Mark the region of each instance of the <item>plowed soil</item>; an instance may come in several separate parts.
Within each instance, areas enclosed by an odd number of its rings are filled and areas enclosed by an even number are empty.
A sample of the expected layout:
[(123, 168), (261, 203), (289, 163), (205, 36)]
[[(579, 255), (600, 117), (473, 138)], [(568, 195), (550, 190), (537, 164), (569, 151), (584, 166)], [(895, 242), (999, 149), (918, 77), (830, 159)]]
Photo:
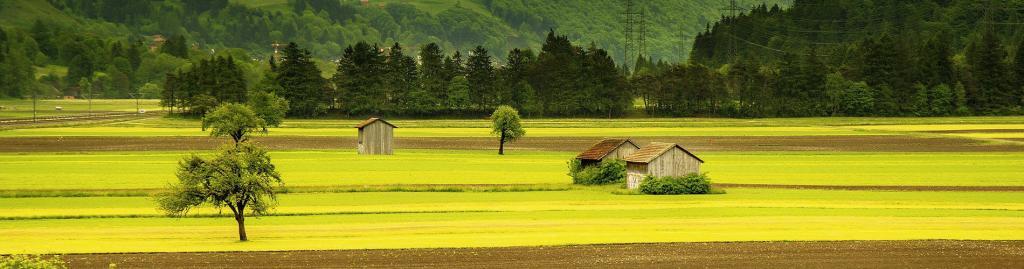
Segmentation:
[(75, 254), (62, 257), (74, 268), (107, 268), (110, 263), (117, 264), (117, 268), (710, 268), (991, 268), (1024, 268), (1024, 241), (968, 241), (922, 240), (918, 241), (850, 241), (675, 243), (588, 245), (567, 246), (441, 249), (363, 250), (184, 253)]
[[(1024, 145), (1014, 144), (997, 144), (962, 138), (898, 136), (893, 134), (873, 136), (699, 136), (685, 137), (640, 137), (633, 140), (643, 144), (654, 141), (663, 142), (675, 142), (697, 152), (714, 151), (849, 151), (872, 152), (1015, 152), (1024, 151)], [(214, 149), (228, 140), (206, 137), (9, 137), (0, 139), (0, 152), (67, 152), (90, 151), (144, 151), (197, 150)], [(272, 136), (253, 139), (274, 150), (354, 149), (356, 144), (355, 137), (292, 137)], [(395, 142), (397, 149), (497, 149), (496, 139), (487, 138), (445, 137), (398, 137)], [(602, 138), (552, 137), (527, 137), (506, 146), (512, 149), (563, 151), (579, 151), (585, 149)]]

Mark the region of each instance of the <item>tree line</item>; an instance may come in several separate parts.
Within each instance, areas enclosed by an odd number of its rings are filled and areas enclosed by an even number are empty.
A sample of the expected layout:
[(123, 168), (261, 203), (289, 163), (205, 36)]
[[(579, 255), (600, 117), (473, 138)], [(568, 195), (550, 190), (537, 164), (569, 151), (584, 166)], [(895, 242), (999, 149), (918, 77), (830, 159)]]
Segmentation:
[(280, 56), (268, 59), (269, 69), (255, 86), (247, 87), (247, 81), (232, 59), (220, 57), (202, 61), (189, 70), (168, 75), (165, 82), (164, 104), (198, 115), (224, 102), (246, 102), (246, 90), (271, 93), (286, 99), (290, 105), (289, 116), (313, 117), (329, 113), (353, 116), (382, 115), (428, 116), (437, 115), (485, 115), (501, 105), (508, 105), (529, 115), (545, 116), (620, 116), (633, 105), (627, 81), (607, 52), (592, 45), (586, 49), (572, 45), (568, 38), (551, 31), (539, 54), (527, 49), (511, 49), (503, 65), (497, 65), (488, 50), (480, 45), (464, 56), (459, 50), (447, 55), (435, 42), (424, 45), (415, 57), (406, 54), (404, 49), (398, 42), (387, 48), (365, 42), (359, 42), (347, 48), (338, 63), (335, 75), (329, 79), (323, 78), (309, 51), (292, 42), (282, 49)]
[(760, 6), (743, 15), (727, 18), (711, 26), (696, 38), (689, 63), (670, 67), (648, 64), (645, 73), (632, 77), (638, 94), (645, 98), (649, 112), (669, 115), (714, 115), (760, 117), (785, 116), (920, 116), (1021, 114), (1024, 103), (1024, 38), (1019, 31), (995, 22), (1010, 20), (1010, 3), (1002, 3), (985, 16), (985, 9), (993, 8), (973, 1), (925, 1), (913, 4), (896, 1), (871, 2), (857, 1), (795, 1), (790, 9)]

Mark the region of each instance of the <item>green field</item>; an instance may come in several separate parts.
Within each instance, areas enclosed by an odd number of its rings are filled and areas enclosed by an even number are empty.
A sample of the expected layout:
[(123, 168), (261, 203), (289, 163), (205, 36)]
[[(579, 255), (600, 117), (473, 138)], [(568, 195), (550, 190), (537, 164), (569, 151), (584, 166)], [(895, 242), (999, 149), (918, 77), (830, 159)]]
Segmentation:
[[(960, 153), (956, 154), (930, 153), (788, 153), (772, 152), (734, 153), (713, 152), (700, 155), (707, 162), (702, 171), (707, 172), (719, 183), (826, 185), (941, 186), (1018, 186), (1024, 184), (1024, 153)], [(349, 150), (334, 151), (281, 151), (272, 153), (275, 163), (290, 186), (332, 186), (412, 184), (567, 184), (571, 182), (566, 173), (566, 161), (575, 154), (568, 152), (515, 151), (501, 157), (490, 151), (399, 150), (394, 156), (360, 156)], [(105, 152), (68, 154), (59, 153), (0, 154), (0, 189), (62, 189), (81, 190), (161, 188), (173, 180), (177, 161), (190, 153), (186, 152)]]
[[(80, 115), (88, 114), (89, 110), (89, 101), (85, 99), (75, 99), (71, 100), (59, 99), (46, 99), (37, 101), (36, 108), (37, 116), (57, 116)], [(33, 115), (33, 103), (31, 99), (0, 99), (0, 106), (4, 107), (0, 112), (0, 119), (11, 118), (31, 118)], [(92, 101), (92, 111), (96, 113), (107, 112), (132, 112), (136, 111), (136, 100), (132, 99), (96, 99)], [(159, 100), (151, 99), (148, 99), (139, 101), (139, 108), (148, 111), (161, 111)], [(58, 111), (55, 107), (61, 107), (62, 109)]]
[[(274, 215), (247, 220), (250, 242), (237, 243), (234, 221), (211, 208), (201, 208), (182, 220), (163, 217), (151, 195), (173, 181), (177, 161), (190, 154), (210, 154), (206, 151), (0, 152), (0, 253), (138, 252), (522, 246), (602, 243), (731, 241), (971, 239), (976, 240), (1024, 240), (1024, 192), (803, 190), (770, 188), (726, 188), (724, 194), (688, 196), (638, 196), (615, 187), (574, 187), (566, 173), (566, 161), (578, 152), (515, 149), (500, 157), (491, 150), (398, 149), (394, 156), (359, 156), (352, 150), (275, 150), (270, 153), (286, 184)], [(771, 151), (699, 151), (704, 167), (715, 183), (838, 186), (948, 186), (1005, 187), (1024, 186), (1024, 152), (995, 148), (991, 151), (945, 152)], [(1013, 144), (1024, 129), (1024, 117), (971, 117), (963, 118), (645, 119), (526, 119), (527, 137), (562, 137), (592, 140), (604, 136), (655, 137), (708, 136), (758, 140), (760, 136), (786, 137), (819, 136), (824, 144), (833, 136), (876, 135), (919, 138), (962, 138), (947, 143)], [(64, 127), (0, 130), (0, 138), (100, 136), (206, 136), (195, 119), (147, 118)], [(419, 120), (395, 119), (397, 137), (489, 137), (487, 121), (480, 119)], [(354, 137), (357, 119), (287, 120), (282, 127), (271, 129), (270, 136), (297, 137)]]
[[(238, 243), (233, 240), (233, 224), (230, 218), (195, 218), (173, 219), (157, 217), (147, 198), (32, 198), (0, 199), (0, 205), (37, 218), (0, 221), (0, 237), (11, 239), (0, 247), (0, 252), (26, 253), (55, 252), (191, 251), (452, 247), (578, 244), (586, 243), (797, 240), (965, 239), (1000, 240), (1024, 239), (1024, 213), (1020, 212), (1022, 193), (939, 193), (923, 192), (910, 194), (878, 192), (735, 189), (724, 195), (682, 196), (614, 195), (602, 190), (588, 191), (493, 193), (383, 193), (295, 194), (282, 196), (279, 216), (263, 217), (249, 220), (251, 242)], [(66, 218), (91, 214), (93, 218)], [(621, 227), (643, 227), (641, 231)]]

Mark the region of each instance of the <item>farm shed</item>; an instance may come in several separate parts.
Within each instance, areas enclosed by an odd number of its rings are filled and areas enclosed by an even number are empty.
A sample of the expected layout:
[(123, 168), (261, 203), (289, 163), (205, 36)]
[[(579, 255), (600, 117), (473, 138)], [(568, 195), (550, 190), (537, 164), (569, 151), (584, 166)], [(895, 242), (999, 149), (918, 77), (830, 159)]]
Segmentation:
[(652, 143), (640, 149), (623, 159), (627, 162), (627, 188), (632, 189), (638, 188), (645, 176), (649, 175), (657, 177), (674, 176), (684, 176), (691, 173), (699, 173), (700, 166), (704, 161), (679, 145), (674, 143)]
[(576, 159), (580, 160), (581, 165), (584, 166), (594, 165), (598, 164), (607, 158), (614, 159), (624, 159), (625, 157), (630, 155), (640, 148), (636, 143), (629, 139), (604, 139), (576, 156)]
[(396, 126), (380, 118), (370, 118), (355, 126), (358, 130), (357, 148), (359, 154), (382, 155), (389, 155), (393, 154), (393, 148), (394, 132), (393, 130)]

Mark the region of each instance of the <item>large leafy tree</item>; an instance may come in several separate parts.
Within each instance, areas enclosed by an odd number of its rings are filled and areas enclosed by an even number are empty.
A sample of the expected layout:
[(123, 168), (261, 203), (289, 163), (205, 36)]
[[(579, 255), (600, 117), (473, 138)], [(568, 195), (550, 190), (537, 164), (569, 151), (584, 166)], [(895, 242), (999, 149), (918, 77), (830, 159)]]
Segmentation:
[(219, 209), (226, 207), (230, 209), (238, 226), (239, 241), (246, 241), (245, 220), (246, 214), (263, 215), (276, 205), (275, 187), (282, 185), (282, 180), (266, 150), (247, 140), (249, 134), (266, 128), (264, 121), (245, 105), (229, 103), (222, 105), (204, 117), (203, 128), (211, 128), (211, 136), (229, 136), (234, 140), (234, 145), (225, 145), (213, 158), (206, 158), (196, 155), (189, 156), (179, 162), (177, 173), (178, 182), (171, 185), (169, 190), (157, 195), (158, 206), (168, 215), (178, 217), (185, 215), (191, 210), (207, 204)]
[(282, 180), (266, 151), (252, 143), (244, 142), (231, 146), (225, 147), (213, 158), (205, 158), (195, 155), (189, 156), (179, 162), (177, 173), (178, 182), (165, 192), (159, 194), (156, 199), (161, 209), (170, 216), (178, 217), (186, 215), (190, 210), (206, 205), (216, 208), (229, 208), (237, 222), (239, 241), (248, 241), (245, 226), (245, 214), (266, 215), (276, 204), (275, 187), (282, 185)]
[(252, 109), (245, 105), (234, 103), (228, 103), (220, 106), (205, 115), (202, 120), (202, 130), (211, 129), (210, 135), (216, 137), (223, 136), (227, 136), (232, 138), (236, 146), (248, 139), (249, 134), (255, 132), (266, 131), (267, 124), (265, 120), (256, 114)]
[(499, 148), (498, 155), (504, 155), (504, 144), (518, 139), (524, 136), (526, 132), (522, 127), (521, 124), (520, 116), (517, 110), (507, 105), (501, 105), (491, 114), (490, 119), (492, 122), (492, 133), (499, 138)]

